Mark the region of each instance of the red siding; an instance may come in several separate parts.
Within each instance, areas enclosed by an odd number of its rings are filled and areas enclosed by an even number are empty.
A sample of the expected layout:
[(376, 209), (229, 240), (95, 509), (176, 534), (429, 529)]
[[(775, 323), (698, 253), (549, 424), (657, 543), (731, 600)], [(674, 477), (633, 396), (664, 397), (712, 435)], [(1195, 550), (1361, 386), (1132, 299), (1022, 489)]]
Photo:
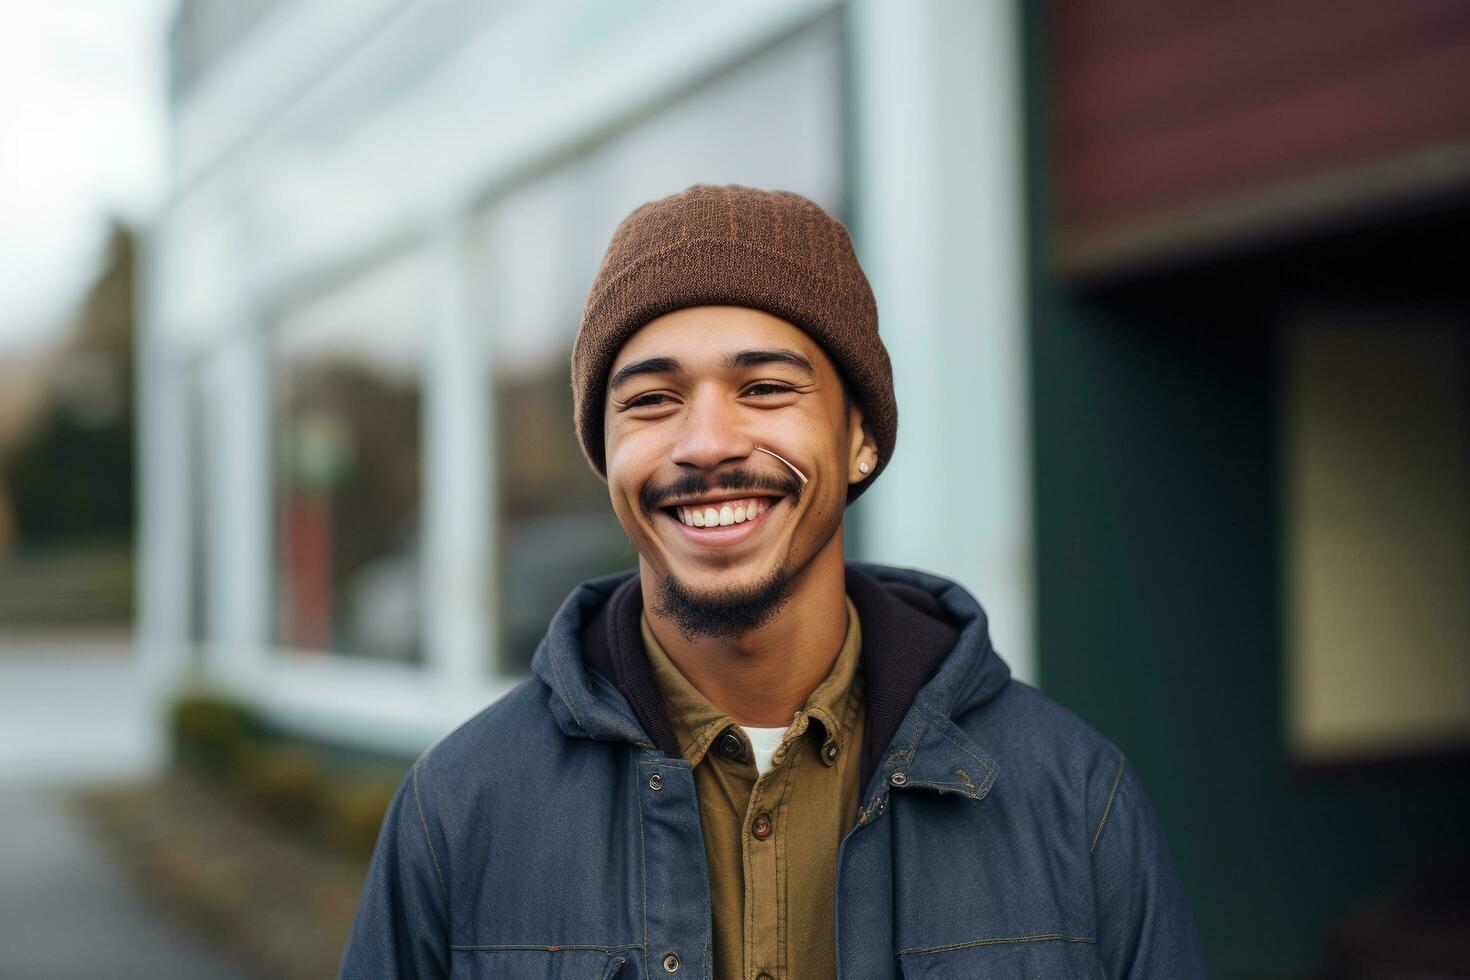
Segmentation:
[(1057, 159), (1063, 233), (1096, 231), (1292, 179), (1337, 170), (1428, 145), (1470, 140), (1470, 0), (1058, 0), (1053, 51)]

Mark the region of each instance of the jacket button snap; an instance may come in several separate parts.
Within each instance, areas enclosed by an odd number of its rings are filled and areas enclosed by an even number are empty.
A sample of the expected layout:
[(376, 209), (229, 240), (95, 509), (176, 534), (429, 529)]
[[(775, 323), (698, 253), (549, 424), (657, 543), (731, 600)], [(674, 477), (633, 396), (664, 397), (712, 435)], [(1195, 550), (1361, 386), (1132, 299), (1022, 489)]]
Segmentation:
[(651, 789), (655, 791), (660, 790), (663, 784), (663, 780), (660, 773), (655, 772), (649, 777), (648, 784)]
[(829, 764), (834, 763), (839, 754), (839, 746), (835, 743), (829, 743), (824, 750), (824, 757)]
[(763, 813), (757, 815), (752, 824), (752, 832), (755, 837), (762, 840), (767, 839), (771, 834), (773, 829), (773, 825), (769, 814)]
[(676, 953), (669, 953), (662, 959), (662, 966), (667, 973), (674, 973), (680, 968), (680, 959)]
[(904, 772), (900, 771), (893, 773), (890, 777), (890, 784), (896, 787), (903, 787), (907, 782), (907, 777)]

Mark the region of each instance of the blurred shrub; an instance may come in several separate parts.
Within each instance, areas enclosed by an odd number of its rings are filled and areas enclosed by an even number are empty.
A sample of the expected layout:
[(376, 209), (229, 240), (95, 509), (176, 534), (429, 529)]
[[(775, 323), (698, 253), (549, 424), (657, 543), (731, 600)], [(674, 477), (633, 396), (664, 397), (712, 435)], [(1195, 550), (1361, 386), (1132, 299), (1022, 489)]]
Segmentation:
[(337, 781), (332, 788), (332, 797), (325, 809), (334, 816), (326, 825), (327, 841), (334, 848), (347, 854), (369, 856), (375, 845), (381, 823), (397, 787), (397, 780), (381, 777)]
[(257, 737), (254, 719), (245, 707), (233, 701), (207, 693), (191, 693), (178, 698), (173, 706), (170, 726), (175, 764), (215, 778), (231, 780), (247, 768)]
[(288, 826), (310, 829), (316, 826), (324, 815), (323, 808), (326, 786), (329, 776), (321, 759), (311, 750), (303, 746), (287, 745), (267, 746), (238, 777), (238, 789), (247, 803), (268, 817)]
[(364, 859), (371, 854), (383, 818), (404, 770), (385, 760), (372, 765), (346, 765), (333, 750), (272, 732), (246, 705), (212, 693), (196, 692), (178, 698), (170, 716), (175, 765), (181, 770), (206, 778), (223, 788), (244, 808), (319, 845)]

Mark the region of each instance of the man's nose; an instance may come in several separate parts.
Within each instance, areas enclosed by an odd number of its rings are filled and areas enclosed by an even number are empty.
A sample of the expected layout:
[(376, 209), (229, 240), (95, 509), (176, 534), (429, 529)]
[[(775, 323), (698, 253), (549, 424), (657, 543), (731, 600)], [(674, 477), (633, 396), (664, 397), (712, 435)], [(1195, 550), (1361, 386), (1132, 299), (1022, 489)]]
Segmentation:
[(670, 456), (675, 463), (702, 469), (713, 469), (728, 461), (746, 459), (753, 453), (755, 442), (747, 421), (740, 410), (713, 390), (693, 393), (679, 422), (679, 430)]

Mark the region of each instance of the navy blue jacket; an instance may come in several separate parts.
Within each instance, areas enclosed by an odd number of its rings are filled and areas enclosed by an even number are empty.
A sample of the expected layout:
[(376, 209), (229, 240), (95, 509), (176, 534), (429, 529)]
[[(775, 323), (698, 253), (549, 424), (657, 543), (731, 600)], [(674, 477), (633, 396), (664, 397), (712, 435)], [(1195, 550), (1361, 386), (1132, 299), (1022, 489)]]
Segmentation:
[[(868, 719), (861, 817), (840, 845), (835, 900), (837, 973), (844, 980), (899, 977), (1149, 978), (1187, 980), (1205, 975), (1195, 924), (1159, 822), (1134, 770), (1119, 749), (1074, 715), (1016, 678), (990, 645), (985, 613), (966, 589), (936, 575), (878, 565), (849, 563), (846, 584), (863, 626)], [(424, 753), (404, 778), (386, 816), (341, 966), (343, 978), (712, 978), (713, 962), (708, 873), (691, 765), (680, 756), (636, 634), (641, 598), (636, 572), (623, 572), (580, 584), (563, 603), (533, 658), (533, 676)]]

